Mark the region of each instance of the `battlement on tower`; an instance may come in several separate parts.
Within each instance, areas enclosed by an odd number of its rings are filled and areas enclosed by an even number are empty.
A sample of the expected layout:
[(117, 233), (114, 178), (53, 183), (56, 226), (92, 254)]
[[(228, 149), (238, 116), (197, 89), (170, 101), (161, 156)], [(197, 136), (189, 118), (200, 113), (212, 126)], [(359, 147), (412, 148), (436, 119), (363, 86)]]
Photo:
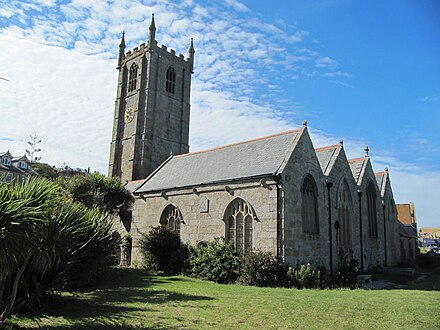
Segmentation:
[(175, 58), (188, 63), (190, 62), (190, 58), (185, 56), (180, 53), (177, 54), (175, 50), (164, 45), (159, 46), (155, 45), (152, 47), (150, 47), (150, 42), (146, 42), (148, 43), (143, 43), (136, 47), (132, 50), (127, 51), (122, 59), (123, 63), (129, 61), (132, 59), (149, 52), (155, 52), (153, 51), (159, 52), (160, 56), (165, 56), (171, 59)]

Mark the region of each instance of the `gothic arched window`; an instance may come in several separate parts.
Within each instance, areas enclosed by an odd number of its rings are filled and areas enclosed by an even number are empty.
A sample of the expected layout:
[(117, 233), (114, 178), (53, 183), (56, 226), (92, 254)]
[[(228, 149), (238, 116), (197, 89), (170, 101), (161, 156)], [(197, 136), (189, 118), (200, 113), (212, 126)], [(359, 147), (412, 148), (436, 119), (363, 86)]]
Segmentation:
[(318, 221), (317, 202), (317, 191), (315, 181), (311, 175), (307, 175), (304, 180), (302, 186), (301, 190), (302, 200), (302, 218), (303, 232), (310, 233), (319, 233)]
[(338, 198), (338, 213), (339, 229), (338, 233), (339, 237), (339, 245), (344, 248), (351, 248), (352, 242), (352, 230), (351, 217), (352, 207), (350, 191), (347, 183), (344, 179), (344, 181), (340, 188)]
[(136, 89), (137, 75), (137, 70), (138, 68), (136, 64), (134, 62), (130, 67), (129, 72), (128, 91), (129, 92), (130, 92)]
[(170, 93), (175, 94), (176, 76), (176, 74), (174, 69), (171, 65), (167, 70), (166, 81), (166, 91)]
[(369, 229), (369, 236), (372, 237), (376, 237), (378, 236), (377, 215), (376, 200), (377, 196), (376, 191), (372, 182), (373, 181), (370, 181), (367, 186), (366, 194), (367, 200), (368, 219)]
[(160, 220), (160, 224), (166, 228), (170, 231), (176, 233), (180, 235), (180, 225), (182, 222), (182, 217), (180, 211), (175, 206), (171, 204), (166, 207), (162, 213)]
[(248, 252), (252, 251), (253, 231), (253, 220), (255, 216), (251, 206), (241, 199), (237, 198), (227, 207), (224, 218), (225, 224), (225, 234), (226, 242), (233, 242), (237, 251), (242, 252)]

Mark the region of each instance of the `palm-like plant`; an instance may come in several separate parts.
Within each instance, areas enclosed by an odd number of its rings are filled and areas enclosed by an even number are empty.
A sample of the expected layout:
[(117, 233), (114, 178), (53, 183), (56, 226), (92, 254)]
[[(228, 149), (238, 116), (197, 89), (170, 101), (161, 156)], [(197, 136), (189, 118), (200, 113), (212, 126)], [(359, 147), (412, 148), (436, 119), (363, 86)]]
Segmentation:
[(116, 242), (111, 235), (111, 224), (98, 209), (90, 209), (81, 204), (74, 201), (64, 194), (59, 184), (42, 179), (32, 179), (21, 185), (12, 186), (0, 184), (0, 309), (1, 313), (0, 322), (8, 316), (13, 306), (17, 306), (35, 300), (39, 300), (51, 288), (69, 285), (75, 285), (87, 282), (97, 274), (108, 262), (109, 258), (115, 249)]

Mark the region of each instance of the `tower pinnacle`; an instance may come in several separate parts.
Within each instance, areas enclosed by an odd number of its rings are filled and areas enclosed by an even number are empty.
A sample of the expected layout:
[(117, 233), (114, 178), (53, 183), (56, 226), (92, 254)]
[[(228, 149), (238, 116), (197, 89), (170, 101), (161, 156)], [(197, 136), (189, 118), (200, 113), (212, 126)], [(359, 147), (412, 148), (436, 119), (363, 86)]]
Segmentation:
[(156, 29), (155, 24), (154, 13), (152, 13), (152, 17), (150, 27), (149, 26), (150, 35), (149, 37), (150, 45), (155, 41), (155, 37)]
[(191, 38), (190, 47), (188, 53), (189, 51), (189, 56), (191, 71), (191, 73), (194, 73), (193, 69), (194, 67), (194, 59), (195, 51), (193, 43), (193, 38)]
[(125, 46), (125, 30), (124, 32), (123, 30), (122, 35), (121, 41), (119, 47), (118, 61), (118, 65), (117, 69), (120, 69), (122, 62), (123, 56), (124, 58)]

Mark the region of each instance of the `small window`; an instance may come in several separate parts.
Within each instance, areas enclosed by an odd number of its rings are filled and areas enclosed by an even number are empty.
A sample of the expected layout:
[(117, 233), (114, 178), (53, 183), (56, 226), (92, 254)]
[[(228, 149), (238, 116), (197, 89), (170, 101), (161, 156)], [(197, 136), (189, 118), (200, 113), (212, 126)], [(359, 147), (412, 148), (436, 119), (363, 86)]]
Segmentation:
[(7, 174), (5, 179), (7, 183), (10, 183), (11, 182), (13, 178), (13, 174), (11, 173), (9, 173)]
[(12, 165), (11, 164), (11, 159), (7, 157), (3, 157), (5, 158), (2, 158), (2, 164), (8, 166)]
[(137, 77), (137, 65), (134, 63), (133, 63), (130, 68), (129, 73), (129, 79), (128, 88), (128, 92), (131, 92), (135, 90), (136, 89)]
[(175, 94), (175, 90), (176, 74), (174, 69), (171, 65), (167, 70), (166, 83), (166, 91), (172, 94)]
[(24, 170), (28, 169), (28, 164), (26, 162), (20, 161), (19, 163), (19, 167), (20, 169), (24, 169)]

